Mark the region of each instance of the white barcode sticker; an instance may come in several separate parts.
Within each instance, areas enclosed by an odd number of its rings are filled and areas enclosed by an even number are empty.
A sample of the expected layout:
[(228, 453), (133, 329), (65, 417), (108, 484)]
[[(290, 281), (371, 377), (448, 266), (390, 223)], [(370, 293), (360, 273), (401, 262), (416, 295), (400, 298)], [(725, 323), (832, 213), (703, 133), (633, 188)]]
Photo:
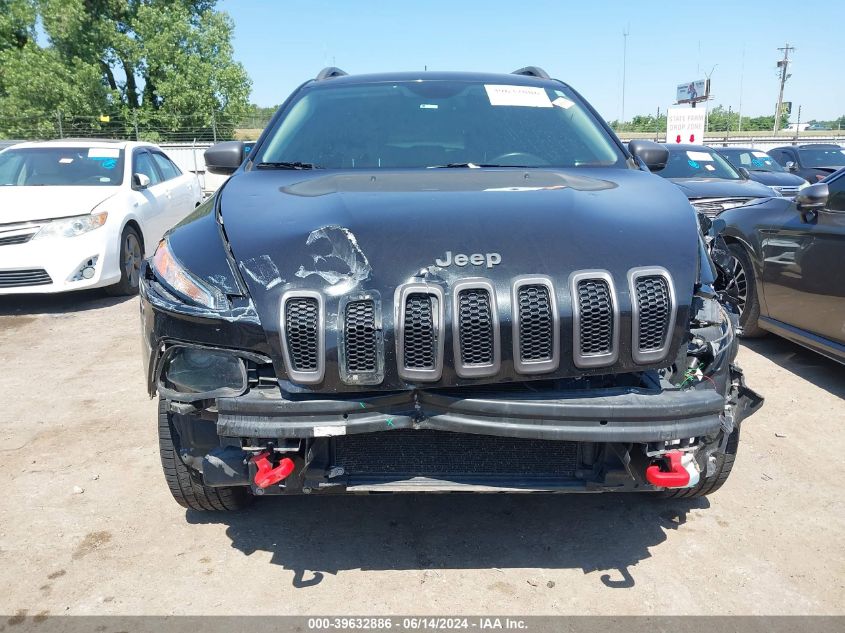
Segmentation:
[(551, 108), (552, 104), (544, 88), (528, 86), (496, 85), (485, 85), (485, 89), (492, 106), (507, 106), (540, 107)]

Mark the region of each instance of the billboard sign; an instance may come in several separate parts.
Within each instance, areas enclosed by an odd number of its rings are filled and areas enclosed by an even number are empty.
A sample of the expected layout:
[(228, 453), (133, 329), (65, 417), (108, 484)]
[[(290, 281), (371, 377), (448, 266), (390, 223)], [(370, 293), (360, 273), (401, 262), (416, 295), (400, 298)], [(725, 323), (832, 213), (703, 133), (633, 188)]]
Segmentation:
[(677, 85), (676, 102), (680, 104), (706, 100), (709, 92), (706, 80), (702, 79)]
[(686, 144), (704, 144), (704, 130), (706, 114), (706, 108), (676, 107), (669, 107), (667, 114), (667, 143)]

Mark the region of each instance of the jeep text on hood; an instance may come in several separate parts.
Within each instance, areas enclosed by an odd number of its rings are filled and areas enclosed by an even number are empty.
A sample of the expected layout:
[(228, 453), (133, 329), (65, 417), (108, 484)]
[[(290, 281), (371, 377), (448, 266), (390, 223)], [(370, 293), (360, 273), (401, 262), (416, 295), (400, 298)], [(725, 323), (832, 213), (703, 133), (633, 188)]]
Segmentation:
[(190, 491), (171, 482), (171, 491), (181, 504), (200, 509), (234, 509), (256, 495), (332, 491), (479, 490), (678, 490), (678, 494), (707, 494), (722, 485), (733, 462), (741, 421), (763, 401), (748, 389), (736, 365), (736, 315), (714, 289), (723, 269), (713, 265), (706, 247), (720, 238), (700, 232), (701, 223), (678, 188), (648, 172), (647, 163), (665, 161), (664, 149), (639, 140), (629, 153), (574, 90), (531, 67), (513, 75), (413, 74), (350, 77), (330, 68), (286, 101), (241, 168), (242, 145), (224, 144), (206, 153), (209, 169), (236, 172), (217, 194), (167, 236), (144, 270), (141, 305), (149, 393), (159, 395), (164, 471), (192, 480)]

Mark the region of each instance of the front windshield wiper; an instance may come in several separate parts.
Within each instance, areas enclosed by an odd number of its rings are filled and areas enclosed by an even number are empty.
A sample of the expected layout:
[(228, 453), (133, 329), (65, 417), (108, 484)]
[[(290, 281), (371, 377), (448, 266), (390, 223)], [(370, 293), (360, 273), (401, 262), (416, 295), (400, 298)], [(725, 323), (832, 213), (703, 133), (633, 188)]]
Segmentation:
[(456, 162), (440, 165), (435, 165), (427, 166), (428, 169), (455, 168), (468, 168), (472, 169), (483, 168), (499, 168), (503, 167), (526, 168), (530, 166), (520, 165), (490, 164), (466, 162)]
[(319, 167), (311, 163), (295, 161), (295, 162), (280, 161), (278, 162), (262, 162), (257, 164), (255, 168), (262, 169), (279, 169), (302, 170), (319, 169)]

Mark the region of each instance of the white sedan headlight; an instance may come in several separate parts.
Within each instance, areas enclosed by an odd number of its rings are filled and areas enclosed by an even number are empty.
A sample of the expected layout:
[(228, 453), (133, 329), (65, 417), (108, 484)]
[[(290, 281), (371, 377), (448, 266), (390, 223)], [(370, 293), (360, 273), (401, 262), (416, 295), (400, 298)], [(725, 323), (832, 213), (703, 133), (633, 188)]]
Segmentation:
[(46, 223), (32, 239), (38, 239), (52, 237), (74, 237), (88, 232), (98, 228), (105, 224), (108, 215), (107, 211), (94, 214), (89, 214), (54, 220)]

